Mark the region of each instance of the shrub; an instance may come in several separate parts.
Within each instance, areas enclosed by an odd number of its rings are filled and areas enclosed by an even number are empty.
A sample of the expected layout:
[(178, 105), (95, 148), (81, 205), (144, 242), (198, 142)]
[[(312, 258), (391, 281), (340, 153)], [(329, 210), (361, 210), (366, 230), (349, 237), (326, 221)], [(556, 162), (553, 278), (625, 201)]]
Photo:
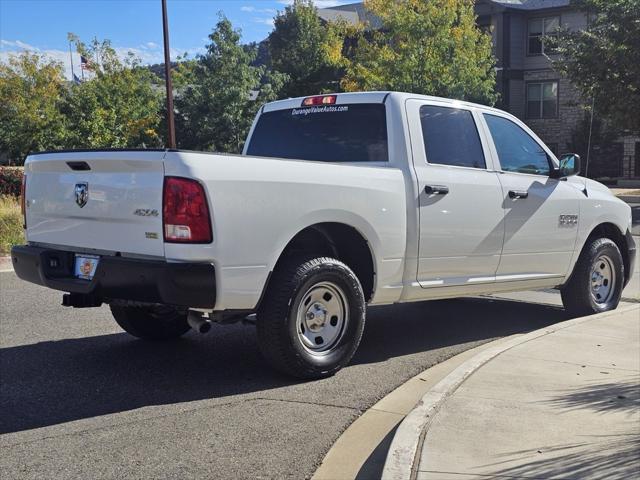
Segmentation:
[(8, 196), (19, 197), (20, 193), (23, 174), (23, 168), (17, 167), (0, 167), (0, 196)]
[(24, 243), (23, 221), (18, 198), (14, 196), (0, 195), (0, 255), (8, 254), (12, 246)]

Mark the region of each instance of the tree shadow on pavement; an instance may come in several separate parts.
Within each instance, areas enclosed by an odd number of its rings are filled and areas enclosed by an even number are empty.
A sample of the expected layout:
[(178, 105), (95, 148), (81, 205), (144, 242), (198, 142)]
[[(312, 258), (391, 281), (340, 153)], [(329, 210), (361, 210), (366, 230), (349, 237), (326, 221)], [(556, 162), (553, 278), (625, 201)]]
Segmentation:
[[(206, 337), (190, 333), (179, 341), (166, 343), (146, 343), (123, 333), (43, 342), (0, 349), (0, 433), (15, 432), (144, 407), (218, 398), (284, 388), (289, 389), (300, 382), (272, 371), (264, 362), (257, 349), (254, 326), (236, 325), (217, 327)], [(467, 348), (462, 344), (485, 342), (497, 337), (533, 330), (566, 319), (564, 310), (552, 306), (483, 298), (413, 303), (369, 309), (367, 324), (361, 346), (352, 363), (363, 378), (345, 373), (324, 381), (317, 389), (330, 387), (334, 382), (352, 391), (359, 388), (357, 382), (370, 382), (373, 376), (389, 375), (401, 382), (429, 366), (420, 353), (451, 346), (439, 361)], [(397, 361), (398, 357), (411, 359), (413, 363)]]
[[(518, 465), (495, 472), (498, 477), (503, 476), (511, 478), (569, 478), (573, 479), (592, 478), (605, 478), (611, 480), (620, 480), (640, 477), (640, 409), (640, 386), (638, 376), (615, 383), (597, 383), (558, 395), (547, 402), (554, 407), (556, 414), (579, 410), (590, 410), (606, 416), (611, 413), (622, 413), (629, 416), (629, 422), (636, 426), (635, 432), (619, 434), (586, 435), (583, 443), (551, 446), (524, 451), (512, 452), (504, 455), (512, 460), (519, 458)], [(531, 461), (523, 460), (531, 457), (539, 457)]]
[[(584, 409), (590, 409), (599, 413), (616, 412), (626, 413), (636, 417), (636, 422), (640, 422), (640, 378), (636, 376), (630, 376), (629, 380), (616, 382), (598, 383), (577, 389), (571, 392), (558, 395), (547, 402), (552, 406), (566, 410), (574, 411)], [(640, 435), (640, 423), (638, 423), (638, 429)]]
[(589, 438), (589, 444), (565, 445), (544, 447), (516, 453), (529, 458), (536, 457), (540, 458), (528, 462), (520, 460), (518, 465), (500, 470), (495, 472), (495, 478), (528, 478), (542, 479), (553, 478), (572, 479), (597, 478), (612, 480), (627, 480), (633, 478), (639, 478), (640, 468), (638, 461), (640, 454), (640, 434), (621, 434), (617, 435), (601, 435), (597, 439)]

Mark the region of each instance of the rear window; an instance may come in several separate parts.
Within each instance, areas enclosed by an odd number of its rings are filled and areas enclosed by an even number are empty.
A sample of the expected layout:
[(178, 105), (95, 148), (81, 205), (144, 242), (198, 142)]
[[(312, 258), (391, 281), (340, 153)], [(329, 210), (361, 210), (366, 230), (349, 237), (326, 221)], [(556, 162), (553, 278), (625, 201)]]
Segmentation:
[(253, 132), (247, 151), (248, 155), (331, 162), (375, 162), (388, 161), (388, 150), (385, 108), (384, 104), (351, 104), (346, 105), (316, 106), (274, 111), (262, 114)]

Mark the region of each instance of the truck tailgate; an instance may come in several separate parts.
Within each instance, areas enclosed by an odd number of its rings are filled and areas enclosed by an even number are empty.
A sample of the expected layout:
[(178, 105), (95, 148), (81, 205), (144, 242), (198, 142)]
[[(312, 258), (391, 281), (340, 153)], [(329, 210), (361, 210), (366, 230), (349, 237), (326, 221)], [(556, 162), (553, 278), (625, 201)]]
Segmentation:
[(88, 250), (94, 250), (159, 257), (164, 256), (162, 224), (162, 198), (164, 171), (164, 151), (102, 151), (39, 154), (28, 157), (25, 165), (26, 183), (27, 241)]

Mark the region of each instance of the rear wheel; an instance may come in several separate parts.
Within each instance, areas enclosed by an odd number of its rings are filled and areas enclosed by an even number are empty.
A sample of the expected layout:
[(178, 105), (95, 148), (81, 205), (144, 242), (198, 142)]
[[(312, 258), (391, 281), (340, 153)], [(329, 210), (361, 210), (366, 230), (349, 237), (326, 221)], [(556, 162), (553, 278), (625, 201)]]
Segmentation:
[(300, 378), (320, 378), (333, 375), (350, 361), (358, 346), (363, 332), (365, 320), (365, 300), (359, 280), (350, 268), (337, 259), (308, 255), (287, 258), (275, 271), (266, 296), (258, 312), (257, 331), (260, 349), (269, 363), (281, 372)]
[(577, 316), (587, 315), (615, 309), (619, 303), (623, 287), (624, 269), (623, 259), (617, 246), (613, 241), (607, 238), (590, 239), (581, 253), (570, 280), (561, 290), (562, 299), (566, 310), (571, 314)]
[(164, 341), (174, 339), (180, 337), (190, 329), (187, 319), (187, 310), (181, 311), (171, 306), (165, 305), (161, 305), (150, 307), (135, 307), (111, 305), (110, 307), (114, 318), (120, 327), (130, 334), (142, 339), (156, 341)]

